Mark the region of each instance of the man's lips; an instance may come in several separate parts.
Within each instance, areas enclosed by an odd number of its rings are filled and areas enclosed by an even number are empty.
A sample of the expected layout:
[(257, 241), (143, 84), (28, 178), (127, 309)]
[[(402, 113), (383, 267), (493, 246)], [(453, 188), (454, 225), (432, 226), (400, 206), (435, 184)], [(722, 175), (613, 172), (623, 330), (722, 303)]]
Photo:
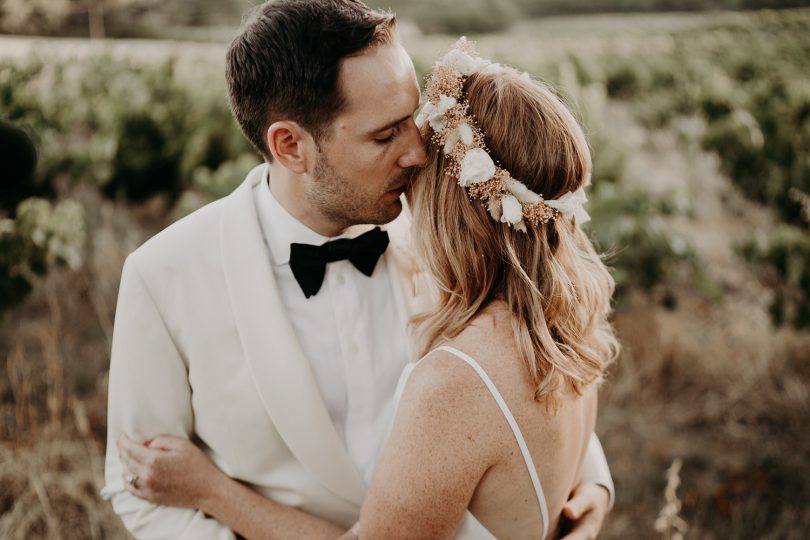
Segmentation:
[(392, 189), (388, 190), (390, 192), (404, 193), (409, 187), (412, 183), (415, 177), (415, 174), (411, 174), (406, 176), (402, 182)]
[(400, 193), (398, 194), (404, 193), (407, 189), (411, 182), (411, 179), (409, 179), (397, 186), (387, 191), (390, 193)]
[(390, 189), (385, 193), (394, 194), (398, 196), (402, 195), (410, 189), (416, 179), (419, 171), (414, 168), (403, 173), (399, 178), (400, 182)]

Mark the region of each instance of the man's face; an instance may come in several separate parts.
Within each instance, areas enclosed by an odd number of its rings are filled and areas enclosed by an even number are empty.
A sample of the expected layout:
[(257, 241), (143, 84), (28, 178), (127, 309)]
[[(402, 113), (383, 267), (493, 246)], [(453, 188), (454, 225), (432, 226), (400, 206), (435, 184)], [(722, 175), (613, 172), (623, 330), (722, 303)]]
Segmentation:
[(403, 47), (395, 42), (387, 45), (376, 46), (360, 55), (345, 58), (341, 65), (339, 83), (345, 99), (345, 108), (328, 129), (327, 134), (320, 142), (316, 165), (305, 193), (308, 203), (337, 226), (343, 228), (356, 224), (383, 224), (392, 221), (402, 210), (400, 198), (416, 172), (426, 161), (425, 149), (412, 115), (419, 105), (419, 90), (412, 62)]

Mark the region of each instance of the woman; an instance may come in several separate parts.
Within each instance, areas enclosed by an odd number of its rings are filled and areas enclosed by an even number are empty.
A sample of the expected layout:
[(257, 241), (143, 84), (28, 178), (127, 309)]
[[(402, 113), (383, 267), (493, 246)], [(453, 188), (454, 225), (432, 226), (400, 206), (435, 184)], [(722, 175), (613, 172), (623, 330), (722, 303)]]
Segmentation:
[[(434, 307), (412, 321), (421, 341), (422, 360), (405, 368), (398, 388), (396, 416), (357, 524), (344, 538), (558, 538), (563, 530), (562, 507), (582, 476), (582, 462), (595, 425), (598, 384), (607, 365), (614, 359), (619, 348), (607, 319), (614, 282), (579, 225), (587, 219), (584, 191), (590, 176), (591, 161), (584, 135), (569, 111), (549, 89), (514, 70), (479, 58), (463, 38), (435, 67), (426, 89), (428, 99), (419, 116), (431, 160), (411, 192), (415, 246), (436, 284), (438, 299)], [(157, 497), (131, 487), (127, 488), (157, 503), (200, 508), (247, 537), (260, 537), (274, 525), (262, 521), (262, 505), (272, 504), (221, 473), (199, 449), (183, 440), (162, 437), (160, 446), (174, 450), (170, 453), (154, 450), (147, 460), (123, 450), (122, 460), (126, 467), (173, 471)]]

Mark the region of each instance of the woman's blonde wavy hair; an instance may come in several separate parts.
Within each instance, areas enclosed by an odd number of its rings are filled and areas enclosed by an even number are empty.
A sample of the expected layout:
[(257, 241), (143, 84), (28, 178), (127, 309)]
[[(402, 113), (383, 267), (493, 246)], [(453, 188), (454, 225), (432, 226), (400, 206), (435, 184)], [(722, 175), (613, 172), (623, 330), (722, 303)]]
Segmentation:
[[(536, 387), (535, 399), (555, 408), (559, 392), (568, 387), (580, 394), (594, 381), (601, 381), (605, 369), (616, 357), (620, 348), (608, 319), (615, 283), (586, 235), (577, 224), (561, 215), (548, 223), (528, 227), (527, 234), (495, 221), (480, 202), (470, 200), (464, 188), (447, 172), (448, 161), (441, 148), (430, 142), (429, 129), (425, 127), (429, 158), (427, 166), (415, 184), (412, 195), (414, 238), (417, 251), (438, 286), (439, 298), (434, 307), (414, 317), (411, 323), (420, 339), (420, 356), (458, 335), (483, 308), (497, 298), (506, 303), (512, 315), (512, 326), (518, 350)], [(485, 134), (485, 142), (493, 159), (531, 190), (553, 200), (582, 186), (591, 171), (591, 158), (585, 137), (576, 119), (552, 90), (509, 67), (492, 65), (467, 77), (462, 91), (472, 117)]]

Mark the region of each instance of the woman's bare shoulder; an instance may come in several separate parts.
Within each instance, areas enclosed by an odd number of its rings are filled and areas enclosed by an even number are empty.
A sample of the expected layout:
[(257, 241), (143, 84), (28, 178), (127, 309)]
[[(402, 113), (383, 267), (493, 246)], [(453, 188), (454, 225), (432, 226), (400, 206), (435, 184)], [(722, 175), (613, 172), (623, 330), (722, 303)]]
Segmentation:
[[(477, 374), (460, 358), (456, 355), (443, 349), (435, 349), (427, 354), (414, 369), (406, 386), (405, 393), (418, 398), (420, 401), (430, 403), (434, 399), (445, 404), (449, 407), (456, 407), (463, 404), (470, 404), (476, 400), (485, 388)], [(447, 346), (454, 347), (453, 342), (449, 342)]]
[(479, 363), (488, 373), (490, 369), (497, 369), (499, 360), (516, 357), (517, 352), (512, 322), (512, 316), (503, 304), (495, 302), (486, 308), (472, 319), (467, 327), (446, 344), (461, 351), (462, 351)]
[[(432, 397), (449, 407), (457, 407), (463, 404), (471, 408), (486, 410), (491, 399), (485, 399), (489, 394), (485, 384), (473, 368), (459, 356), (440, 347), (429, 352), (414, 369), (405, 391), (426, 401)], [(442, 344), (472, 358), (477, 363), (481, 365), (488, 374), (493, 370), (497, 370), (501, 359), (514, 356), (515, 352), (514, 336), (509, 321), (509, 315), (503, 306), (493, 305), (483, 310), (457, 335)]]

